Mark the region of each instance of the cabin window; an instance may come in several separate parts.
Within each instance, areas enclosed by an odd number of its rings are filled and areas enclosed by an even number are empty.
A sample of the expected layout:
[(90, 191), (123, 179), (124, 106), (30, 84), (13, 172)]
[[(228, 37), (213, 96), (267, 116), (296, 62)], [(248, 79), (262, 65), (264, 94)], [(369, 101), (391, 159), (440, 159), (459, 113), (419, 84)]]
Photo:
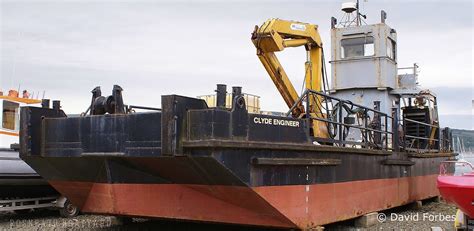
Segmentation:
[(17, 103), (12, 102), (8, 101), (3, 101), (2, 123), (2, 127), (6, 129), (13, 130), (17, 130), (16, 123), (17, 125), (16, 121), (18, 120), (17, 111), (18, 113), (19, 104)]
[(342, 39), (341, 42), (341, 58), (349, 58), (356, 57), (373, 56), (374, 54), (374, 38), (371, 36), (365, 36), (367, 37), (354, 38)]
[(396, 44), (392, 39), (388, 38), (387, 47), (387, 55), (390, 59), (395, 60), (396, 60)]

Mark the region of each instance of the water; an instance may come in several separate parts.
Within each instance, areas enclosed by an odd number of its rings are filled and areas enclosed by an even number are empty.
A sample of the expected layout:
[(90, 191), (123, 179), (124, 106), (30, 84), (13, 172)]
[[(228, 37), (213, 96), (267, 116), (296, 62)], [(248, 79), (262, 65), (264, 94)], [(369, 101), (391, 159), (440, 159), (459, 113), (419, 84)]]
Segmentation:
[[(461, 161), (466, 161), (470, 163), (474, 166), (474, 154), (472, 153), (463, 153), (458, 156), (458, 160)], [(459, 175), (463, 173), (468, 173), (472, 171), (471, 167), (467, 166), (456, 165), (455, 175)]]
[(468, 156), (464, 156), (464, 160), (467, 160), (465, 161), (472, 163), (470, 164), (474, 164), (474, 155), (470, 155)]

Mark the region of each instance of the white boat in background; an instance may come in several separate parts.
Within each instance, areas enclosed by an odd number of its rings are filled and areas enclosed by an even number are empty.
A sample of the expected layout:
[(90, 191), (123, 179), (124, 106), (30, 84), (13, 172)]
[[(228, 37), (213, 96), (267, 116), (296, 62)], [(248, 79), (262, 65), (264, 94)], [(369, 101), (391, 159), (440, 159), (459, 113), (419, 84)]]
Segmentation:
[(0, 106), (2, 109), (0, 116), (1, 123), (0, 130), (0, 198), (15, 198), (34, 197), (50, 195), (54, 195), (58, 193), (40, 176), (27, 164), (19, 158), (18, 148), (19, 140), (19, 121), (20, 107), (30, 105), (41, 104), (41, 100), (30, 98), (28, 92), (24, 90), (21, 98), (18, 91), (11, 90), (6, 93), (0, 92)]

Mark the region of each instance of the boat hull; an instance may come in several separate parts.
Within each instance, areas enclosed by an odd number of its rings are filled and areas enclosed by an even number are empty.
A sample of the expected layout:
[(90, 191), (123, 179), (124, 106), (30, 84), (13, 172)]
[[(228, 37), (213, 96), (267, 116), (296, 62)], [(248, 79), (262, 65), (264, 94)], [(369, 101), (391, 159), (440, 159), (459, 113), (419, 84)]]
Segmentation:
[(47, 183), (48, 182), (38, 174), (26, 163), (19, 157), (19, 153), (11, 149), (0, 149), (0, 198), (25, 198), (49, 196), (58, 194), (56, 190)]
[(162, 97), (162, 112), (79, 117), (67, 118), (62, 111), (39, 108), (22, 108), (21, 157), (62, 194), (67, 197), (84, 212), (103, 214), (185, 220), (270, 227), (308, 229), (318, 226), (357, 217), (368, 213), (398, 206), (415, 201), (437, 196), (436, 177), (441, 162), (453, 157), (453, 153), (429, 153), (419, 154), (367, 148), (315, 145), (309, 132), (309, 121), (305, 119), (249, 114), (244, 107), (231, 110), (209, 109), (203, 100), (173, 95)]
[(462, 212), (471, 218), (474, 218), (474, 204), (473, 206), (474, 198), (474, 176), (449, 176), (439, 176), (437, 180), (438, 189), (445, 200), (456, 205)]
[[(270, 227), (289, 228), (307, 228), (353, 218), (368, 213), (402, 205), (415, 201), (437, 196), (438, 192), (435, 187), (425, 187), (427, 183), (435, 185), (436, 175), (429, 176), (346, 182), (344, 183), (304, 185), (247, 187), (239, 186), (205, 185), (163, 184), (116, 184), (85, 182), (55, 181), (49, 181), (60, 192), (70, 196), (71, 200), (82, 205), (81, 211), (88, 213), (175, 219)], [(419, 185), (412, 189), (410, 185)]]
[[(317, 173), (304, 175), (301, 171), (307, 171), (307, 166), (252, 166), (249, 172), (236, 173), (234, 163), (230, 160), (236, 153), (229, 153), (224, 157), (121, 157), (93, 156), (69, 158), (57, 157), (48, 159), (48, 165), (43, 158), (33, 157), (28, 160), (48, 179), (50, 184), (62, 194), (66, 196), (84, 212), (89, 213), (209, 222), (271, 227), (307, 229), (313, 227), (353, 218), (372, 212), (387, 209), (440, 195), (436, 187), (437, 166), (446, 157), (430, 158), (413, 158), (414, 166), (382, 165), (387, 170), (385, 174), (371, 173), (379, 170), (380, 166), (363, 173), (357, 168), (342, 178), (333, 177), (341, 173), (334, 167), (324, 166), (312, 167)], [(362, 165), (364, 160), (375, 157), (368, 155), (341, 153), (333, 153), (333, 157), (342, 157), (350, 165)], [(394, 177), (405, 172), (413, 176)], [(309, 184), (291, 184), (299, 181), (309, 181)], [(240, 180), (250, 176), (250, 184)], [(323, 156), (322, 152), (317, 152), (312, 155)], [(375, 156), (382, 161), (385, 156)], [(286, 177), (277, 179), (282, 173)], [(255, 155), (256, 150), (249, 152)], [(246, 156), (243, 151), (240, 156)]]

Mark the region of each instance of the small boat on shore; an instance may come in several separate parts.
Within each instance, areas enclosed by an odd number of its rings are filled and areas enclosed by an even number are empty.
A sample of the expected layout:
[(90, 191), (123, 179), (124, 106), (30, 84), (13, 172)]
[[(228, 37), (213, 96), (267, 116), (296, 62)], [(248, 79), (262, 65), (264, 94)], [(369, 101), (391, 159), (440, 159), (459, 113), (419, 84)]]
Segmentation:
[[(474, 168), (472, 164), (466, 161), (446, 161), (441, 164), (440, 169), (440, 174), (437, 180), (437, 186), (439, 190), (442, 197), (449, 203), (455, 204), (463, 214), (463, 218), (458, 220), (456, 224), (462, 223), (468, 225), (472, 222), (468, 222), (474, 218)], [(461, 168), (464, 170), (461, 172), (456, 170), (455, 174), (445, 174), (447, 173), (446, 169), (449, 169), (449, 165), (455, 164), (457, 170)], [(468, 171), (465, 169), (468, 168)]]

